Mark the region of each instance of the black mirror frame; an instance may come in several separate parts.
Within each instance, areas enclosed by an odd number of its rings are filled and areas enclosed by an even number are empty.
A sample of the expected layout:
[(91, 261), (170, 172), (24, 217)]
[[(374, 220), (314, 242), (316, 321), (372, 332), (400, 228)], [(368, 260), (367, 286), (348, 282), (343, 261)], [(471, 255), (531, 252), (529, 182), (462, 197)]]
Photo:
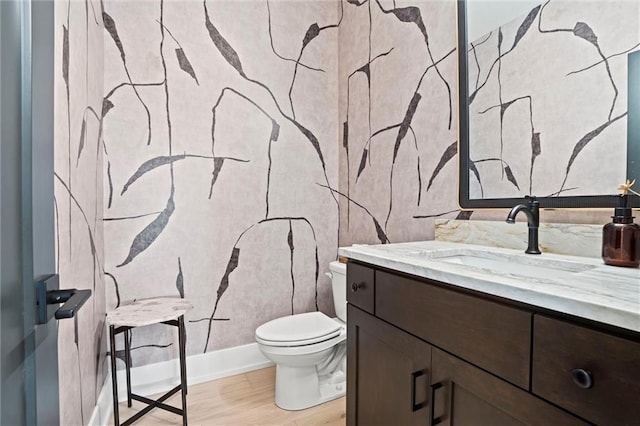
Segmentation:
[[(468, 109), (467, 99), (469, 95), (468, 90), (467, 59), (466, 0), (457, 0), (457, 36), (458, 70), (458, 102), (459, 140), (458, 144), (459, 170), (459, 204), (462, 209), (503, 208), (510, 208), (517, 204), (522, 203), (525, 198), (493, 198), (469, 199), (469, 183), (470, 175)], [(612, 195), (574, 196), (537, 197), (541, 208), (610, 208), (619, 206), (620, 198), (612, 187)], [(634, 120), (628, 126), (628, 140), (636, 140), (640, 145), (640, 120)], [(631, 71), (629, 77), (629, 99), (640, 98), (640, 81), (635, 81), (631, 84)], [(640, 102), (630, 102), (628, 120), (630, 120), (632, 108), (634, 112), (634, 117), (640, 117)], [(628, 205), (635, 208), (640, 207), (640, 197), (630, 196), (628, 200)], [(640, 58), (636, 62), (637, 75), (640, 75)], [(629, 159), (628, 164), (628, 170), (634, 162)]]

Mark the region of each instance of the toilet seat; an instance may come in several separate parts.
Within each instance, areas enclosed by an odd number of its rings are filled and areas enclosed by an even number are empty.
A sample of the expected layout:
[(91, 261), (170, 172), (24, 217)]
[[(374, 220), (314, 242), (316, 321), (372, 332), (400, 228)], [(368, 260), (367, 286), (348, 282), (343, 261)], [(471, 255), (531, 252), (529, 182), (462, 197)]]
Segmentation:
[(317, 353), (328, 350), (345, 341), (346, 341), (346, 326), (343, 331), (336, 336), (326, 340), (317, 343), (305, 345), (278, 346), (270, 345), (268, 341), (264, 343), (256, 339), (261, 348), (261, 351), (265, 354), (276, 355), (290, 357), (296, 357), (300, 355), (308, 355)]
[(339, 336), (343, 327), (338, 321), (334, 320), (320, 312), (310, 312), (275, 319), (264, 324), (257, 328), (255, 333), (256, 341), (264, 345), (278, 347), (290, 347), (310, 345), (329, 340)]

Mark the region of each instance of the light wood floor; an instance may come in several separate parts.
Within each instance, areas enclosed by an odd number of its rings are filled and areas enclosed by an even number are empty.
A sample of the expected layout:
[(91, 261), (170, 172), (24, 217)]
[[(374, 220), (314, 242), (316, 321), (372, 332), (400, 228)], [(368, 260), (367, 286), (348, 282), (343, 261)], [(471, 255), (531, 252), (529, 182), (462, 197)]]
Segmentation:
[[(302, 411), (286, 411), (277, 407), (274, 402), (275, 366), (239, 375), (191, 386), (189, 388), (187, 399), (188, 424), (192, 426), (203, 425), (323, 425), (345, 426), (346, 401), (344, 397)], [(181, 416), (159, 409), (155, 409), (138, 421), (134, 425), (182, 425)], [(120, 418), (121, 422), (145, 406), (144, 404), (134, 401), (132, 407), (128, 408), (125, 403), (120, 405)], [(180, 408), (180, 392), (168, 400), (169, 404)], [(114, 424), (112, 418), (110, 424)]]

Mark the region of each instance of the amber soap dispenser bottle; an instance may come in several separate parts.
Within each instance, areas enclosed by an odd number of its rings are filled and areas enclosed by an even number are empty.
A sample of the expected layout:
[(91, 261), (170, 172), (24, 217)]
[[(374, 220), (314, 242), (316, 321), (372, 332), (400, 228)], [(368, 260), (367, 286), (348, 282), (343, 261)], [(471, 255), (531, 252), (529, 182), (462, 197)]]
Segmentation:
[(638, 267), (640, 264), (640, 225), (633, 222), (632, 209), (627, 206), (627, 195), (620, 195), (620, 207), (615, 208), (614, 215), (611, 223), (606, 224), (603, 228), (602, 258), (607, 265), (627, 267)]

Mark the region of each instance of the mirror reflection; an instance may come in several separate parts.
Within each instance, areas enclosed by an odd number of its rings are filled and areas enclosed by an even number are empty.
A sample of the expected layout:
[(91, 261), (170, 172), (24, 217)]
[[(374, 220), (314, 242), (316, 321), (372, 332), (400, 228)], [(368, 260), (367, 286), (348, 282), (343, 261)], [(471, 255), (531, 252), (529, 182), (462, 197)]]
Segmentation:
[(526, 195), (563, 199), (560, 206), (575, 207), (580, 205), (564, 205), (574, 197), (596, 196), (616, 193), (617, 186), (627, 178), (628, 54), (640, 48), (640, 1), (581, 1), (553, 0), (541, 2), (527, 0), (510, 1), (469, 0), (458, 4), (466, 8), (466, 94), (467, 104), (461, 106), (461, 119), (467, 118), (466, 123), (461, 123), (461, 154), (467, 155), (466, 180), (461, 181), (461, 188), (465, 186), (469, 200), (520, 199)]

